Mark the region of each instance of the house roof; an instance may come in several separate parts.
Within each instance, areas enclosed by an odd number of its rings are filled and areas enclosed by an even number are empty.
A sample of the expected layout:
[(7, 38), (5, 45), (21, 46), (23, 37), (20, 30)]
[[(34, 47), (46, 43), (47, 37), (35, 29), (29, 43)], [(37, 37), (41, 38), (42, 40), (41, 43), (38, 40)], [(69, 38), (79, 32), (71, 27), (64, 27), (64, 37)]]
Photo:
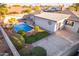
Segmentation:
[(56, 13), (44, 12), (40, 13), (42, 14), (33, 15), (35, 16), (47, 19), (55, 21), (60, 21), (61, 20), (66, 19), (71, 16), (67, 14)]
[(78, 18), (79, 16), (79, 11), (72, 11), (72, 13), (76, 15)]

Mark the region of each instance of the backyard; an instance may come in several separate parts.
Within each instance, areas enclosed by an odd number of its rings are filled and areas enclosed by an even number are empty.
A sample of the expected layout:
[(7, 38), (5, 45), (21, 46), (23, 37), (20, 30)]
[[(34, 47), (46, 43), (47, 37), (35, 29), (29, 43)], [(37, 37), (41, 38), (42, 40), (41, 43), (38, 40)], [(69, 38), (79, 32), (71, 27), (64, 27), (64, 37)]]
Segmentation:
[[(18, 51), (20, 55), (25, 56), (26, 56), (30, 55), (28, 56), (35, 55), (39, 56), (40, 54), (40, 56), (47, 55), (46, 50), (43, 48), (39, 46), (35, 47), (31, 46), (33, 45), (31, 44), (41, 40), (49, 35), (49, 33), (42, 29), (38, 26), (34, 26), (34, 27), (29, 26), (29, 24), (22, 22), (18, 22), (17, 19), (13, 18), (9, 19), (10, 21), (4, 25), (3, 26), (3, 27), (5, 31), (8, 35), (14, 45)], [(16, 20), (16, 24), (15, 22)], [(10, 23), (9, 24), (9, 22), (10, 22)], [(7, 28), (7, 26), (8, 26), (8, 27)], [(40, 53), (39, 54), (39, 52), (40, 52)]]

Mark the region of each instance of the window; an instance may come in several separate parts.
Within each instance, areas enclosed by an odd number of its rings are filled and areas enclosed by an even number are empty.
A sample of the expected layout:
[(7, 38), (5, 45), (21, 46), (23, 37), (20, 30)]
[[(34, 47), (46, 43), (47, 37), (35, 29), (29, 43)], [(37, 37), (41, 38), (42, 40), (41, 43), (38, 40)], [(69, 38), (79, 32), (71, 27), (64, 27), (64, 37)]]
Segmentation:
[(52, 23), (51, 19), (50, 21), (49, 19), (48, 24), (51, 25)]
[(79, 32), (79, 27), (77, 32), (78, 34)]
[(71, 26), (75, 25), (74, 24), (74, 22), (72, 21), (66, 21), (66, 23), (64, 24)]

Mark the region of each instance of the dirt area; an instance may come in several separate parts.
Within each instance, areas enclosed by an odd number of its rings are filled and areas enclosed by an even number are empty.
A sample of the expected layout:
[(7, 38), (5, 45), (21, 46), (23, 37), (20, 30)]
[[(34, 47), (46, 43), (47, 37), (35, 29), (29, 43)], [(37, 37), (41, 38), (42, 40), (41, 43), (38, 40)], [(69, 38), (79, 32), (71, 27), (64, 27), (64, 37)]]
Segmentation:
[(1, 31), (0, 33), (0, 56), (7, 56), (12, 55), (12, 54), (8, 46), (3, 37)]

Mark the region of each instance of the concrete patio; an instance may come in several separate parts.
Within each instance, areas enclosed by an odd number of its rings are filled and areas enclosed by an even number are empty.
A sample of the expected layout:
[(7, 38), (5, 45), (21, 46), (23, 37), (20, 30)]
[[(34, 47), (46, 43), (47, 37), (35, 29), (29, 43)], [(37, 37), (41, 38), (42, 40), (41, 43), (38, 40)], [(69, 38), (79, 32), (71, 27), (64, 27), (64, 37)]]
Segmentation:
[(40, 46), (46, 49), (47, 51), (47, 55), (50, 56), (55, 56), (59, 55), (64, 52), (64, 51), (68, 49), (74, 44), (79, 41), (79, 34), (77, 33), (72, 32), (67, 29), (63, 30), (58, 30), (58, 31), (43, 39), (32, 44), (34, 46)]

